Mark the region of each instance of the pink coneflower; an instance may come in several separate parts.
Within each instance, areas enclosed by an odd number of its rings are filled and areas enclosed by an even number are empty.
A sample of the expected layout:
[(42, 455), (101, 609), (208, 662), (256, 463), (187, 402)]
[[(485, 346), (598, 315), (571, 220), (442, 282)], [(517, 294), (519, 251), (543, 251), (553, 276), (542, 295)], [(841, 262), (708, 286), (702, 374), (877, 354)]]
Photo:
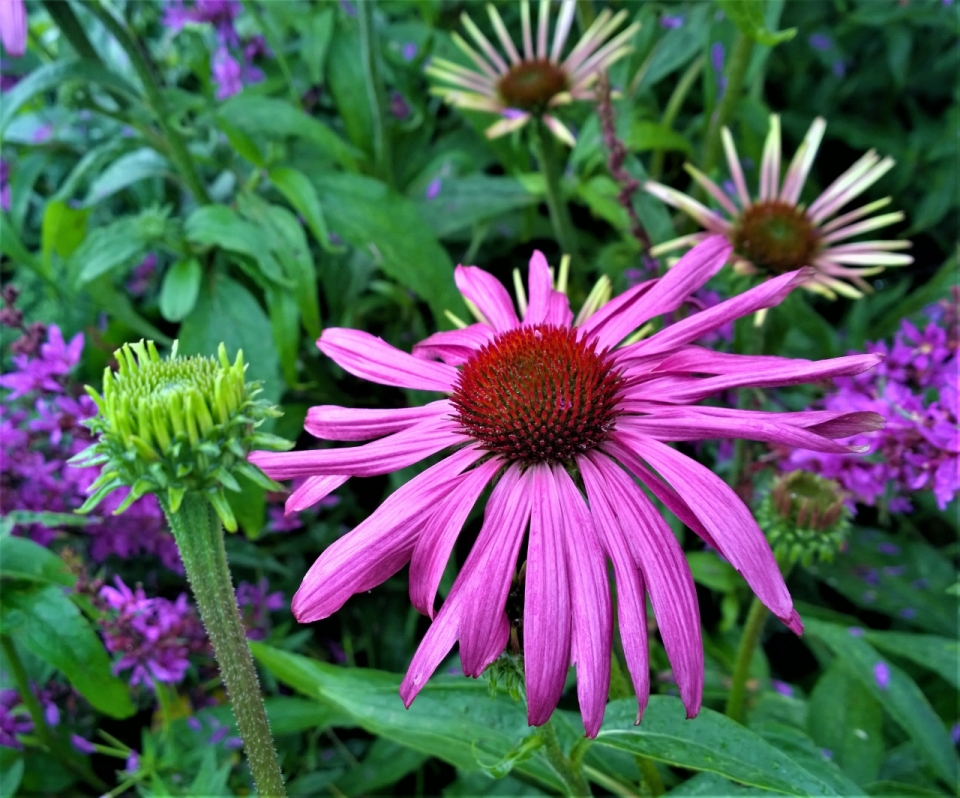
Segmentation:
[[(505, 650), (512, 631), (505, 609), (526, 537), (522, 589), (522, 643), (530, 724), (544, 724), (558, 703), (570, 662), (577, 666), (580, 704), (588, 736), (598, 733), (608, 692), (612, 626), (607, 560), (612, 562), (617, 582), (619, 621), (626, 659), (643, 713), (649, 691), (645, 594), (649, 594), (685, 707), (692, 718), (700, 708), (704, 672), (698, 608), (693, 581), (678, 542), (636, 479), (737, 568), (763, 602), (797, 634), (803, 629), (771, 550), (745, 505), (717, 475), (665, 443), (736, 436), (826, 451), (850, 451), (834, 440), (875, 426), (876, 414), (823, 412), (770, 413), (690, 405), (717, 392), (737, 387), (790, 385), (861, 372), (880, 361), (875, 354), (816, 361), (721, 354), (691, 343), (731, 320), (776, 304), (808, 275), (805, 270), (782, 275), (635, 343), (617, 346), (653, 316), (675, 310), (725, 264), (732, 247), (721, 237), (713, 237), (688, 253), (664, 277), (638, 285), (599, 308), (591, 303), (575, 319), (542, 254), (535, 252), (529, 265), (529, 298), (519, 289), (520, 319), (505, 288), (492, 275), (475, 267), (457, 267), (456, 283), (480, 322), (430, 336), (407, 354), (364, 332), (328, 328), (317, 343), (321, 351), (351, 374), (384, 385), (439, 392), (445, 397), (420, 408), (377, 410), (322, 406), (310, 409), (305, 428), (320, 439), (344, 441), (379, 439), (357, 447), (286, 453), (254, 453), (250, 459), (275, 479), (308, 478), (288, 499), (288, 512), (309, 506), (352, 477), (394, 472), (445, 450), (449, 455), (401, 487), (359, 526), (329, 547), (310, 569), (292, 603), (301, 623), (331, 616), (352, 595), (375, 587), (410, 563), (410, 598), (417, 609), (434, 619), (400, 688), (408, 706), (457, 640), (464, 673), (476, 677)], [(475, 502), (492, 487), (479, 536), (441, 609), (435, 614), (436, 591), (459, 533)]]
[(753, 201), (748, 192), (738, 155), (729, 129), (723, 128), (723, 142), (736, 195), (733, 199), (698, 169), (687, 163), (685, 168), (728, 215), (729, 219), (679, 191), (650, 180), (644, 185), (647, 191), (694, 218), (705, 230), (661, 244), (653, 250), (656, 255), (696, 243), (715, 233), (725, 236), (734, 247), (733, 266), (740, 273), (780, 274), (808, 266), (813, 267), (802, 287), (833, 299), (837, 294), (856, 299), (872, 289), (862, 278), (882, 272), (885, 267), (911, 264), (914, 258), (894, 251), (909, 248), (911, 242), (899, 240), (877, 240), (840, 243), (856, 236), (902, 221), (905, 215), (900, 211), (871, 215), (891, 202), (889, 196), (836, 217), (836, 213), (881, 178), (894, 164), (893, 158), (881, 158), (871, 150), (844, 172), (807, 207), (798, 202), (826, 128), (826, 121), (817, 117), (797, 151), (781, 184), (781, 138), (779, 117), (773, 114), (761, 162), (759, 197)]
[(548, 51), (550, 1), (541, 0), (535, 44), (532, 33), (529, 0), (521, 0), (523, 55), (518, 51), (496, 8), (488, 3), (487, 11), (506, 58), (501, 55), (465, 12), (460, 18), (481, 52), (475, 50), (455, 32), (452, 39), (481, 71), (475, 71), (441, 58), (434, 58), (426, 72), (456, 88), (433, 88), (433, 92), (454, 106), (499, 114), (503, 118), (485, 130), (490, 139), (520, 128), (534, 117), (539, 117), (557, 138), (573, 146), (575, 139), (567, 127), (547, 110), (575, 100), (593, 99), (592, 85), (601, 73), (632, 50), (627, 43), (640, 27), (635, 23), (607, 42), (627, 16), (626, 10), (613, 15), (605, 8), (563, 61), (561, 56), (570, 31), (576, 8), (575, 0), (563, 0), (552, 41)]
[(12, 57), (21, 57), (25, 54), (28, 35), (28, 24), (24, 0), (0, 0), (0, 39), (6, 52)]

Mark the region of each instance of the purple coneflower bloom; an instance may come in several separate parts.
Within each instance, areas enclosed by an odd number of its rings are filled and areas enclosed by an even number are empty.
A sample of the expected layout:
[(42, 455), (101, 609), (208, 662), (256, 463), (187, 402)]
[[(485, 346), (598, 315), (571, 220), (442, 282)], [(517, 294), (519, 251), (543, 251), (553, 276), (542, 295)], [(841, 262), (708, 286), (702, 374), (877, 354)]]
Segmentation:
[(434, 58), (426, 73), (453, 86), (433, 88), (433, 92), (454, 106), (494, 113), (504, 117), (486, 129), (487, 138), (494, 138), (521, 128), (533, 118), (539, 118), (558, 139), (573, 147), (575, 140), (569, 129), (547, 110), (575, 100), (591, 100), (595, 98), (591, 88), (600, 74), (631, 51), (628, 43), (640, 27), (634, 23), (613, 38), (608, 39), (628, 15), (624, 10), (614, 15), (605, 8), (563, 61), (561, 55), (569, 34), (576, 8), (575, 0), (563, 0), (549, 51), (547, 42), (549, 30), (550, 1), (540, 0), (535, 43), (532, 30), (529, 0), (522, 0), (521, 11), (523, 54), (519, 52), (495, 7), (488, 4), (487, 10), (506, 58), (501, 55), (465, 12), (460, 19), (483, 54), (476, 51), (456, 33), (451, 34), (455, 43), (481, 70), (475, 71), (443, 58)]
[(16, 57), (22, 57), (25, 53), (28, 33), (27, 18), (24, 0), (0, 0), (0, 40), (9, 56)]
[(758, 200), (750, 197), (731, 133), (724, 127), (723, 140), (729, 169), (738, 193), (732, 199), (706, 175), (688, 163), (685, 169), (730, 217), (710, 209), (688, 195), (655, 181), (646, 181), (645, 190), (694, 218), (705, 230), (660, 244), (651, 251), (654, 256), (694, 244), (716, 233), (724, 236), (734, 245), (733, 269), (746, 274), (781, 274), (806, 266), (812, 267), (802, 287), (833, 299), (838, 294), (855, 299), (872, 290), (863, 278), (881, 272), (886, 267), (912, 264), (914, 258), (894, 251), (911, 247), (907, 240), (877, 240), (842, 243), (848, 239), (904, 220), (903, 212), (870, 215), (891, 203), (889, 196), (831, 219), (838, 211), (870, 187), (895, 165), (892, 158), (881, 158), (873, 151), (868, 152), (821, 193), (807, 208), (798, 202), (827, 125), (821, 117), (815, 120), (794, 157), (781, 184), (781, 141), (779, 116), (773, 115), (763, 152)]
[[(249, 458), (274, 479), (307, 478), (287, 501), (288, 512), (311, 506), (351, 477), (390, 473), (446, 450), (448, 456), (395, 491), (374, 514), (327, 549), (309, 571), (293, 601), (292, 611), (302, 623), (330, 616), (353, 594), (371, 589), (410, 563), (410, 595), (415, 608), (434, 619), (401, 685), (401, 697), (408, 706), (458, 639), (464, 673), (476, 677), (505, 650), (512, 633), (505, 609), (524, 539), (522, 637), (530, 724), (544, 724), (558, 703), (570, 662), (577, 664), (580, 706), (588, 736), (597, 734), (608, 691), (612, 622), (606, 559), (613, 561), (624, 650), (642, 714), (649, 692), (645, 595), (648, 591), (688, 716), (700, 709), (704, 672), (696, 591), (680, 545), (635, 478), (740, 571), (763, 602), (797, 634), (803, 629), (768, 543), (742, 500), (711, 470), (671, 448), (666, 442), (737, 436), (760, 440), (792, 441), (817, 450), (849, 451), (834, 440), (876, 425), (875, 414), (770, 413), (691, 405), (725, 388), (792, 385), (862, 371), (879, 362), (874, 354), (819, 361), (723, 354), (691, 344), (728, 321), (779, 303), (807, 274), (803, 271), (782, 275), (639, 341), (617, 346), (652, 317), (674, 310), (724, 265), (732, 247), (718, 235), (692, 250), (662, 278), (637, 285), (606, 304), (588, 303), (575, 319), (565, 294), (566, 274), (562, 265), (555, 288), (546, 259), (537, 251), (530, 260), (528, 296), (518, 289), (522, 321), (502, 284), (481, 268), (458, 266), (454, 278), (480, 322), (427, 337), (408, 355), (365, 331), (328, 328), (317, 343), (321, 351), (353, 375), (384, 385), (439, 392), (445, 397), (420, 408), (376, 410), (321, 406), (309, 410), (305, 429), (323, 440), (379, 440), (357, 447), (276, 454), (256, 451)], [(441, 577), (470, 509), (488, 486), (492, 488), (480, 534), (439, 613), (433, 606)]]

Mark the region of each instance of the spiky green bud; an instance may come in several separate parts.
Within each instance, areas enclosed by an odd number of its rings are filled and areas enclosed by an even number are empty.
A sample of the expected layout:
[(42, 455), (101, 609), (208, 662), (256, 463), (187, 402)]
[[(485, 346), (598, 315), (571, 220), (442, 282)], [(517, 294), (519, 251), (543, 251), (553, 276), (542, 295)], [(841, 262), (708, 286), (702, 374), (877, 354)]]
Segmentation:
[(273, 406), (256, 398), (261, 390), (259, 383), (246, 381), (242, 350), (231, 364), (224, 345), (220, 345), (217, 359), (202, 356), (178, 357), (175, 341), (169, 359), (161, 358), (152, 341), (124, 345), (115, 354), (119, 370), (105, 369), (102, 395), (87, 385), (87, 391), (97, 404), (99, 415), (85, 423), (97, 437), (97, 441), (70, 461), (80, 467), (102, 465), (102, 471), (80, 513), (91, 512), (108, 493), (123, 486), (130, 487), (129, 495), (116, 512), (123, 512), (133, 501), (148, 493), (158, 493), (172, 513), (177, 511), (186, 492), (203, 492), (219, 515), (226, 529), (236, 531), (237, 524), (223, 490), (239, 491), (238, 474), (269, 490), (283, 489), (245, 459), (251, 449), (285, 450), (293, 445), (282, 439), (255, 431), (265, 419), (281, 415)]
[(762, 499), (755, 513), (758, 523), (765, 533), (778, 560), (783, 564), (791, 565), (799, 561), (807, 568), (815, 560), (829, 562), (842, 547), (850, 527), (850, 512), (844, 504), (845, 496), (837, 483), (809, 472), (795, 471), (776, 478), (771, 488)]

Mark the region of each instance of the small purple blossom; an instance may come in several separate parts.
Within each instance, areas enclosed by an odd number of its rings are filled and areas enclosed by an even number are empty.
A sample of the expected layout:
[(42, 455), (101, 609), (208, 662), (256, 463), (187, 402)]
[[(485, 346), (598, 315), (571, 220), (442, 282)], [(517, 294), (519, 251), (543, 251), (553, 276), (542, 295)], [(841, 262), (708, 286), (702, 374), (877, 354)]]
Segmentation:
[(131, 774), (136, 772), (139, 768), (139, 755), (137, 751), (133, 749), (131, 749), (127, 757), (125, 764), (125, 771)]
[(890, 556), (895, 556), (900, 554), (900, 547), (895, 544), (888, 542), (882, 542), (876, 547), (879, 553)]
[(438, 177), (436, 177), (431, 180), (426, 189), (425, 196), (428, 201), (434, 200), (440, 193), (442, 186), (442, 180)]
[(878, 687), (882, 690), (887, 690), (890, 682), (890, 669), (886, 662), (880, 660), (874, 667), (873, 671), (874, 677)]
[(859, 627), (848, 627), (848, 634), (854, 637), (862, 637), (865, 633), (863, 628)]
[(17, 735), (30, 733), (33, 729), (33, 723), (22, 704), (17, 690), (7, 689), (0, 691), (0, 746), (22, 750), (24, 745), (17, 739)]
[(401, 56), (405, 62), (410, 62), (418, 55), (418, 46), (413, 42), (405, 42), (401, 48)]
[(195, 732), (201, 731), (203, 727), (201, 721), (195, 716), (191, 715), (186, 721), (189, 728)]
[(138, 297), (145, 294), (156, 272), (157, 260), (157, 255), (154, 253), (149, 253), (145, 257), (133, 270), (129, 279), (126, 285), (128, 292), (132, 295)]
[(726, 78), (723, 74), (725, 59), (725, 46), (720, 42), (715, 42), (711, 47), (711, 63), (716, 74), (718, 93), (722, 96), (726, 87)]
[(76, 734), (72, 734), (70, 740), (72, 747), (81, 754), (88, 755), (96, 753), (96, 748), (94, 744), (82, 737)]
[(215, 52), (211, 61), (211, 70), (213, 79), (217, 87), (216, 99), (221, 100), (228, 98), (240, 92), (243, 87), (241, 64), (233, 57), (225, 46), (221, 46)]
[(391, 114), (397, 119), (401, 121), (405, 120), (409, 117), (411, 112), (410, 107), (401, 93), (397, 90), (393, 90), (390, 95), (390, 99), (389, 103)]
[(907, 607), (900, 610), (898, 614), (901, 618), (907, 619), (911, 619), (915, 618), (917, 613), (915, 609), (911, 607)]
[(951, 728), (950, 732), (951, 738), (955, 745), (960, 743), (960, 722), (954, 724)]
[(683, 15), (666, 15), (661, 16), (659, 22), (660, 26), (666, 29), (676, 29), (682, 27), (685, 19)]
[(52, 137), (54, 128), (53, 123), (45, 123), (40, 125), (33, 131), (32, 138), (32, 142), (35, 144), (41, 144), (47, 141)]
[(823, 748), (822, 747), (821, 752), (825, 759), (832, 760), (833, 758), (833, 752), (831, 749)]
[(777, 680), (771, 680), (771, 685), (777, 693), (787, 697), (792, 697), (794, 693), (793, 687), (787, 683)]
[(0, 211), (9, 212), (11, 208), (11, 191), (9, 183), (9, 164), (0, 158)]
[(813, 33), (808, 38), (809, 45), (813, 48), (820, 51), (826, 51), (832, 48), (833, 43), (830, 37), (822, 33)]
[(255, 640), (264, 640), (270, 628), (270, 612), (282, 609), (285, 604), (283, 593), (279, 591), (271, 593), (268, 579), (264, 576), (255, 585), (244, 581), (239, 583), (236, 590), (237, 603), (242, 615), (248, 638)]

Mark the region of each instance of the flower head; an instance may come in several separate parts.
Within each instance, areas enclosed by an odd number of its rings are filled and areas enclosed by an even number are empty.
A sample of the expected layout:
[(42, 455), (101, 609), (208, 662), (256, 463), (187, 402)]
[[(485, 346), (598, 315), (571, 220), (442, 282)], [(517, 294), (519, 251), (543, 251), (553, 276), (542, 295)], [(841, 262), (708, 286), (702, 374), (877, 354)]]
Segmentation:
[[(501, 655), (511, 637), (511, 618), (520, 613), (529, 722), (545, 723), (561, 696), (569, 662), (577, 663), (580, 705), (588, 735), (596, 735), (603, 715), (609, 679), (612, 615), (606, 560), (613, 561), (624, 650), (643, 712), (649, 691), (645, 605), (649, 593), (688, 715), (699, 711), (703, 684), (703, 656), (695, 588), (679, 544), (635, 478), (735, 566), (772, 611), (798, 633), (802, 626), (763, 533), (737, 495), (709, 469), (671, 448), (666, 442), (737, 436), (760, 440), (792, 440), (823, 451), (849, 451), (833, 439), (871, 427), (877, 421), (871, 413), (770, 413), (691, 405), (716, 392), (737, 387), (789, 385), (863, 371), (880, 360), (873, 354), (817, 362), (720, 354), (692, 343), (732, 319), (777, 304), (805, 275), (805, 271), (783, 275), (682, 320), (644, 340), (617, 346), (653, 317), (674, 310), (724, 265), (732, 248), (719, 235), (696, 247), (662, 278), (642, 283), (603, 305), (590, 301), (575, 319), (563, 290), (567, 278), (562, 266), (554, 284), (546, 259), (538, 252), (531, 258), (527, 291), (518, 288), (519, 316), (505, 288), (492, 275), (475, 267), (457, 267), (456, 282), (479, 322), (429, 336), (408, 355), (366, 332), (328, 328), (317, 343), (321, 351), (354, 376), (385, 385), (440, 392), (445, 397), (420, 408), (377, 410), (322, 406), (309, 410), (305, 429), (324, 440), (374, 441), (357, 447), (277, 454), (254, 452), (250, 459), (277, 480), (307, 477), (286, 502), (290, 512), (311, 506), (352, 477), (390, 473), (446, 450), (447, 456), (393, 493), (373, 515), (327, 549), (309, 571), (293, 601), (293, 612), (303, 622), (324, 618), (338, 610), (351, 595), (375, 587), (410, 562), (410, 595), (415, 608), (434, 619), (400, 689), (408, 706), (458, 639), (464, 674), (476, 676)], [(475, 502), (492, 486), (482, 529), (447, 599), (436, 613), (435, 596), (454, 544)], [(517, 560), (526, 538), (525, 565)], [(516, 609), (505, 612), (512, 593)]]
[(178, 358), (176, 342), (169, 358), (161, 359), (152, 341), (122, 346), (115, 354), (120, 368), (115, 372), (105, 369), (102, 395), (87, 387), (100, 413), (86, 423), (99, 440), (71, 461), (80, 466), (104, 465), (100, 477), (89, 488), (92, 495), (79, 511), (88, 512), (113, 490), (125, 486), (130, 488), (127, 497), (113, 513), (120, 514), (135, 500), (148, 493), (158, 493), (169, 512), (176, 513), (187, 490), (205, 493), (229, 531), (238, 527), (223, 490), (240, 491), (235, 475), (241, 475), (270, 490), (279, 487), (246, 462), (246, 455), (252, 447), (288, 448), (286, 441), (255, 431), (265, 418), (278, 415), (276, 410), (255, 398), (261, 389), (257, 383), (246, 383), (242, 350), (231, 365), (221, 343), (218, 359), (201, 356)]
[(723, 140), (730, 172), (737, 192), (732, 199), (708, 177), (688, 163), (685, 168), (729, 216), (710, 209), (686, 194), (651, 180), (644, 185), (647, 191), (694, 218), (705, 231), (666, 242), (653, 249), (655, 255), (696, 243), (715, 233), (725, 236), (734, 247), (732, 262), (738, 272), (773, 276), (808, 266), (812, 267), (802, 287), (833, 299), (839, 295), (857, 299), (870, 288), (863, 278), (881, 272), (885, 267), (912, 264), (913, 257), (896, 252), (910, 247), (910, 242), (901, 240), (844, 242), (851, 238), (901, 221), (905, 217), (901, 211), (873, 215), (891, 202), (889, 196), (836, 217), (836, 213), (871, 186), (893, 167), (894, 161), (870, 151), (833, 182), (809, 207), (798, 202), (827, 125), (823, 119), (816, 119), (796, 153), (781, 184), (781, 141), (779, 117), (773, 114), (760, 169), (759, 198), (750, 198), (731, 133), (724, 127)]
[(451, 85), (432, 89), (451, 105), (498, 114), (503, 118), (485, 130), (490, 139), (523, 127), (533, 117), (541, 118), (556, 137), (572, 146), (575, 140), (567, 127), (549, 111), (574, 100), (593, 99), (592, 85), (604, 70), (630, 52), (629, 41), (640, 27), (636, 23), (610, 38), (627, 16), (626, 10), (613, 15), (604, 9), (564, 60), (560, 59), (575, 15), (575, 0), (563, 0), (549, 51), (548, 47), (550, 0), (540, 0), (535, 44), (533, 36), (529, 0), (521, 0), (521, 16), (523, 51), (521, 55), (495, 7), (488, 3), (487, 12), (507, 59), (501, 55), (466, 13), (461, 16), (463, 24), (481, 52), (477, 51), (455, 32), (453, 38), (458, 47), (477, 65), (479, 72), (437, 57), (427, 69), (428, 74)]

